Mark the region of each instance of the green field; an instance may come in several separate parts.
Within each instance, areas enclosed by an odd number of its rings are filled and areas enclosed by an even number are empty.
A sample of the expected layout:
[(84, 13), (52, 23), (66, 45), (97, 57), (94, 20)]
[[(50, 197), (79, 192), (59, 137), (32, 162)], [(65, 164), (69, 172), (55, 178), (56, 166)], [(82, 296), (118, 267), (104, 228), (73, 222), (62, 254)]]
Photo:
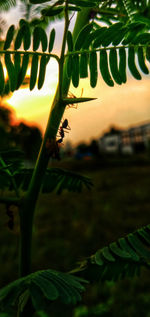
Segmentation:
[[(149, 223), (150, 215), (150, 165), (147, 160), (142, 166), (141, 159), (134, 164), (130, 164), (126, 161), (118, 165), (116, 160), (113, 164), (105, 164), (101, 161), (69, 161), (62, 164), (64, 168), (69, 168), (92, 178), (94, 185), (91, 191), (84, 189), (81, 194), (64, 192), (62, 195), (50, 194), (42, 194), (38, 202), (34, 232), (35, 239), (33, 245), (33, 270), (37, 270), (43, 268), (51, 268), (66, 271), (73, 269), (79, 261), (92, 254), (98, 249), (140, 227)], [(149, 271), (143, 270), (140, 276), (131, 280), (127, 279), (114, 283), (106, 283), (97, 285), (93, 285), (84, 297), (84, 307), (81, 307), (81, 311), (87, 311), (86, 305), (90, 307), (88, 314), (83, 314), (77, 310), (73, 316), (88, 316), (139, 317), (150, 317), (150, 295), (149, 288), (150, 282)], [(13, 231), (9, 230), (6, 224), (8, 220), (4, 207), (1, 204), (0, 231), (1, 251), (0, 276), (1, 286), (17, 277), (17, 269), (18, 265), (17, 250), (19, 243), (19, 239), (17, 210), (14, 211), (14, 218), (15, 222)], [(73, 315), (65, 313), (61, 316), (72, 316)]]

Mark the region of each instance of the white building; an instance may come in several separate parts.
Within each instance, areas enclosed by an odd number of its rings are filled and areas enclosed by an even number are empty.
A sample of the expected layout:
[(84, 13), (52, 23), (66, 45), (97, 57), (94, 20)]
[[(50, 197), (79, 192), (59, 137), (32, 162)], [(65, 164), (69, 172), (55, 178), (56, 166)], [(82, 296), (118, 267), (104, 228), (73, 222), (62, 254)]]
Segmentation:
[(103, 135), (98, 141), (100, 151), (102, 151), (106, 153), (114, 153), (131, 154), (144, 151), (150, 147), (150, 123), (146, 123), (144, 124), (135, 126), (125, 130), (121, 129), (121, 130), (115, 128), (111, 128), (109, 132), (103, 134)]

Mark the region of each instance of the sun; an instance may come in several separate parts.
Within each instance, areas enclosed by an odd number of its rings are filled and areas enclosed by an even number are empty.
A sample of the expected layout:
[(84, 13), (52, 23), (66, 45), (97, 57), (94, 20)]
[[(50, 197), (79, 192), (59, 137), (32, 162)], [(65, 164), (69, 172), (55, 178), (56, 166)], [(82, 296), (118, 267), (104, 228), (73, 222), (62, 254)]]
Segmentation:
[[(58, 67), (57, 62), (53, 59), (51, 59), (47, 67), (46, 71), (45, 82), (41, 90), (38, 90), (37, 85), (32, 92), (31, 90), (30, 92), (29, 88), (22, 88), (16, 91), (7, 99), (7, 104), (8, 102), (9, 106), (15, 110), (17, 119), (20, 120), (26, 120), (32, 123), (34, 122), (38, 122), (42, 129), (43, 122), (43, 118), (46, 118), (49, 114), (49, 112), (52, 102), (56, 90), (58, 79)], [(27, 74), (29, 77), (30, 73), (30, 69), (28, 69)]]

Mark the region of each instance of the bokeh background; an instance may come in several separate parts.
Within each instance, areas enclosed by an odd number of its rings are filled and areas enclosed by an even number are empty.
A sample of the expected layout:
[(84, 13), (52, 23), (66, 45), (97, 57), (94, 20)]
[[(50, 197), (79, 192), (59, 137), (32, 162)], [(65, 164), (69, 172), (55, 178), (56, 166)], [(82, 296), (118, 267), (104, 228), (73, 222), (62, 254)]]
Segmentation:
[[(108, 154), (100, 150), (97, 142), (99, 138), (113, 126), (118, 129), (127, 129), (132, 126), (150, 123), (150, 102), (149, 75), (138, 81), (134, 79), (128, 74), (128, 83), (119, 87), (116, 83), (114, 88), (107, 87), (99, 75), (98, 86), (94, 89), (90, 88), (88, 79), (81, 80), (79, 87), (75, 90), (71, 85), (70, 92), (78, 97), (96, 97), (95, 101), (78, 105), (74, 108), (67, 108), (64, 117), (68, 119), (71, 130), (65, 135), (64, 144), (61, 148), (61, 161), (51, 161), (52, 166), (63, 167), (90, 177), (94, 185), (91, 191), (84, 189), (80, 194), (64, 192), (60, 195), (54, 193), (41, 195), (38, 202), (34, 230), (33, 255), (33, 270), (52, 268), (66, 272), (74, 268), (80, 261), (94, 253), (98, 249), (140, 227), (149, 223), (150, 213), (150, 197), (149, 193), (150, 183), (150, 154), (149, 147), (133, 152), (132, 155), (123, 155), (118, 151)], [(39, 150), (57, 83), (58, 69), (52, 59), (47, 70), (46, 80), (43, 88), (40, 92), (36, 88), (31, 93), (26, 85), (19, 90), (0, 99), (0, 151), (5, 150), (9, 147), (17, 147), (24, 152), (25, 167), (32, 167)], [(140, 277), (126, 278), (122, 281), (99, 283), (95, 284), (88, 288), (81, 304), (76, 309), (63, 307), (53, 308), (52, 316), (80, 317), (84, 316), (139, 317), (150, 317), (150, 294), (149, 290), (150, 280), (150, 272), (143, 269)], [(1, 287), (17, 278), (18, 269), (19, 226), (18, 210), (13, 208), (14, 224), (13, 229), (8, 226), (9, 219), (5, 206), (0, 204), (0, 241), (1, 245), (0, 254), (0, 283)], [(1, 36), (2, 40), (8, 26), (13, 23), (17, 23), (23, 13), (21, 5), (1, 15), (5, 23)], [(56, 52), (59, 53), (61, 42), (62, 22), (58, 21), (49, 26), (57, 29)], [(0, 195), (4, 194), (3, 189), (0, 189)]]

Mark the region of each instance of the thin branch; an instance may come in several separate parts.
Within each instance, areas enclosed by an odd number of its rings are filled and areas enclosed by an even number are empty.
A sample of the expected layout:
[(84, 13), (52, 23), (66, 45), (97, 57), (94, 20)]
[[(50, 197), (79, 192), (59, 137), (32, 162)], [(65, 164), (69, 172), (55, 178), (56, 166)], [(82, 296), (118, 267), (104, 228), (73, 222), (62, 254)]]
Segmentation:
[(44, 55), (48, 57), (52, 57), (56, 59), (59, 64), (59, 57), (57, 55), (53, 54), (46, 52), (48, 53), (44, 52), (39, 52), (35, 51), (37, 52), (31, 51), (22, 51), (18, 50), (20, 51), (16, 50), (0, 50), (0, 54), (7, 54), (5, 53), (9, 54), (13, 54), (20, 53), (18, 54), (29, 55), (27, 54), (33, 55), (37, 55), (41, 56), (41, 55), (43, 56)]
[(123, 45), (110, 47), (106, 47), (93, 49), (87, 50), (88, 49), (80, 51), (67, 52), (67, 54), (65, 54), (65, 58), (71, 55), (71, 56), (74, 55), (72, 56), (77, 55), (82, 55), (86, 53), (89, 54), (93, 52), (99, 52), (104, 50), (105, 51), (109, 51), (115, 49), (126, 48), (124, 49), (131, 47), (150, 47), (150, 44), (146, 45), (148, 44), (141, 44), (137, 45), (139, 44), (133, 45), (135, 44), (132, 44), (128, 45)]
[(59, 66), (59, 98), (63, 97), (62, 96), (62, 91), (63, 75), (64, 63), (65, 55), (65, 51), (67, 35), (68, 30), (70, 21), (69, 22), (68, 7), (68, 0), (66, 0), (65, 13), (65, 22), (64, 33), (63, 37), (61, 53), (60, 57)]

